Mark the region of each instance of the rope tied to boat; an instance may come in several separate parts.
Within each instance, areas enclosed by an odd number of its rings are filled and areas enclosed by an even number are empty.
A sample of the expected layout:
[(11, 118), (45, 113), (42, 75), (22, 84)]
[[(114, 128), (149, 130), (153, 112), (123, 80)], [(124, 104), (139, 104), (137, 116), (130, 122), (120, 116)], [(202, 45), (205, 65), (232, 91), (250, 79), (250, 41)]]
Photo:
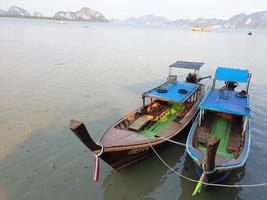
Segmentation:
[(170, 142), (181, 146), (186, 147), (186, 144), (184, 143), (179, 142), (172, 140), (171, 139), (160, 136), (155, 136), (158, 138), (162, 139), (162, 140)]
[(99, 178), (100, 168), (100, 163), (99, 158), (102, 154), (104, 151), (104, 146), (100, 144), (97, 145), (101, 146), (101, 148), (100, 152), (96, 154), (97, 153), (93, 153), (94, 157), (95, 165), (94, 174), (94, 178), (92, 179), (96, 182), (98, 182)]
[[(267, 186), (267, 182), (251, 184), (235, 184), (237, 185), (231, 184), (227, 184), (209, 183), (204, 181), (200, 179), (201, 180), (197, 180), (186, 176), (178, 172), (165, 162), (163, 158), (161, 157), (153, 146), (148, 139), (144, 136), (144, 138), (149, 145), (150, 147), (162, 163), (174, 173), (181, 178), (182, 178), (188, 181), (199, 184), (208, 186), (217, 187), (234, 188), (247, 188), (258, 187)], [(181, 144), (183, 146), (187, 146), (183, 143), (180, 143), (167, 138), (163, 139), (165, 140), (179, 145)]]

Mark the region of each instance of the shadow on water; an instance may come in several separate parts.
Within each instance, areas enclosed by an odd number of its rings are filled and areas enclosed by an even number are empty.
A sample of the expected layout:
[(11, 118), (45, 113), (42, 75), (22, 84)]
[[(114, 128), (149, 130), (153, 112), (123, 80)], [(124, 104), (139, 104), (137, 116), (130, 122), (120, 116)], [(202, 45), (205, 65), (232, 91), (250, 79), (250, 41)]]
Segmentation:
[[(166, 179), (170, 176), (170, 172), (167, 167), (163, 165), (159, 160), (156, 155), (153, 155), (129, 167), (124, 171), (120, 173), (116, 172), (113, 170), (106, 176), (102, 188), (103, 186), (104, 199), (108, 200), (115, 199), (125, 199), (129, 200), (142, 199), (155, 199), (149, 195), (167, 180)], [(174, 145), (169, 145), (164, 148), (158, 151), (164, 159), (171, 167), (175, 167), (177, 162), (181, 162), (180, 159), (185, 153), (185, 149)]]
[[(179, 180), (173, 172), (160, 161), (158, 157), (154, 153), (151, 156), (129, 167), (125, 171), (118, 173), (113, 170), (107, 175), (105, 179), (102, 187), (104, 195), (104, 199), (108, 200), (111, 199), (125, 199), (129, 200), (134, 199), (162, 199), (162, 194), (168, 194), (168, 198), (175, 199), (177, 198), (177, 191), (179, 183), (176, 182)], [(164, 147), (157, 151), (167, 164), (174, 169), (180, 171), (183, 166), (184, 158), (186, 154), (184, 147), (178, 146), (174, 144), (168, 144)], [(185, 142), (188, 131), (188, 128), (176, 139), (181, 142)], [(169, 191), (165, 191), (167, 186), (171, 193), (168, 193)], [(171, 182), (171, 186), (169, 186), (169, 182)]]

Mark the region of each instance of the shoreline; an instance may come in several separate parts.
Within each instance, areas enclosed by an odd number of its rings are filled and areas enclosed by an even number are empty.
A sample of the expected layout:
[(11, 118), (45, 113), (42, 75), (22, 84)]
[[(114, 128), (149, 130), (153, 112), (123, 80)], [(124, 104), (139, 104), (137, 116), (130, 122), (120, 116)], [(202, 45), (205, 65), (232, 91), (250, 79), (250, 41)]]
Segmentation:
[(6, 18), (23, 19), (27, 19), (42, 20), (46, 20), (63, 21), (72, 21), (76, 22), (74, 21), (81, 22), (95, 22), (106, 23), (110, 23), (110, 21), (108, 20), (96, 20), (98, 19), (94, 20), (74, 20), (62, 18), (61, 20), (61, 18), (47, 17), (43, 17), (27, 16), (21, 16), (5, 15), (0, 15), (0, 18)]

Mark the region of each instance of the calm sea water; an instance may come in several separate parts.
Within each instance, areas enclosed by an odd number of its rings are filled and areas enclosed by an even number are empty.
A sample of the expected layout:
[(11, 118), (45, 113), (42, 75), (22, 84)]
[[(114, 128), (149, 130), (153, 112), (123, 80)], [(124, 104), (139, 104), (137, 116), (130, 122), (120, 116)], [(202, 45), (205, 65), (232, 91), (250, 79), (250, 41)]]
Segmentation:
[[(267, 32), (254, 32), (253, 36), (248, 36), (246, 31), (213, 31), (206, 33), (194, 33), (189, 30), (182, 30), (171, 28), (154, 28), (125, 26), (97, 23), (89, 23), (69, 22), (65, 25), (52, 21), (21, 20), (0, 18), (0, 139), (0, 200), (49, 199), (108, 199), (120, 200), (125, 199), (260, 199), (265, 199), (267, 187), (235, 189), (210, 188), (193, 198), (191, 196), (195, 184), (179, 178), (162, 164), (156, 156), (152, 156), (120, 173), (115, 172), (110, 166), (101, 161), (101, 174), (99, 183), (94, 183), (92, 179), (94, 164), (92, 155), (68, 129), (68, 123), (71, 118), (79, 119), (85, 122), (93, 138), (97, 140), (108, 125), (141, 105), (141, 93), (166, 80), (169, 65), (178, 60), (202, 61), (206, 63), (201, 72), (204, 75), (214, 74), (216, 66), (240, 67), (249, 69), (253, 74), (251, 85), (252, 127), (252, 142), (251, 151), (245, 167), (234, 172), (226, 183), (231, 184), (251, 184), (267, 181), (266, 167), (267, 163), (267, 139), (266, 135), (267, 123), (267, 61), (266, 57), (267, 47)], [(171, 144), (159, 153), (177, 171), (196, 179), (192, 161), (187, 156), (184, 148)], [(184, 72), (176, 71), (181, 77)]]

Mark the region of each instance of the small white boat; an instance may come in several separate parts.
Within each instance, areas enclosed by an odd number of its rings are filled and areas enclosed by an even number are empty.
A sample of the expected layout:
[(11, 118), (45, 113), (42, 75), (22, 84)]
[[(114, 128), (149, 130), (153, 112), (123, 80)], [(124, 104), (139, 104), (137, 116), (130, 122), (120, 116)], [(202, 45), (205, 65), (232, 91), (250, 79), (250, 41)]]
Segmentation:
[(65, 25), (67, 23), (63, 21), (59, 21), (59, 22), (56, 23), (58, 24)]

